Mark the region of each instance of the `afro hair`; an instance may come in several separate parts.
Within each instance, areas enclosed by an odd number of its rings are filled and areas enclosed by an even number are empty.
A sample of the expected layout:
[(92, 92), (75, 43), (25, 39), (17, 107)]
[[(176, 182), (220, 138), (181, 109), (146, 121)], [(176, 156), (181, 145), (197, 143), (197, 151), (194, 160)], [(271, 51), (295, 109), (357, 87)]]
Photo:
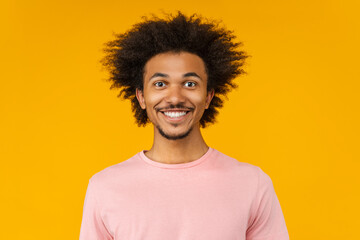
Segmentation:
[(105, 56), (101, 61), (103, 65), (109, 72), (110, 76), (107, 80), (112, 82), (110, 89), (116, 88), (121, 89), (118, 96), (131, 101), (132, 109), (138, 126), (145, 126), (149, 121), (146, 110), (142, 109), (136, 97), (136, 89), (143, 90), (143, 77), (145, 65), (149, 59), (158, 54), (168, 52), (188, 52), (199, 56), (204, 61), (208, 79), (208, 83), (207, 87), (208, 91), (213, 89), (215, 94), (209, 106), (205, 111), (200, 121), (201, 127), (206, 127), (208, 123), (214, 123), (219, 108), (223, 107), (223, 99), (230, 90), (238, 86), (232, 81), (237, 77), (245, 72), (242, 67), (247, 56), (245, 52), (238, 48), (243, 44), (240, 42), (234, 42), (235, 36), (233, 32), (219, 26), (219, 23), (213, 20), (205, 19), (195, 14), (188, 17), (179, 11), (175, 16), (168, 14), (165, 18), (161, 19), (155, 16), (151, 18), (143, 17), (143, 21), (134, 25), (129, 31), (119, 34), (115, 34), (115, 39), (106, 43), (104, 48)]

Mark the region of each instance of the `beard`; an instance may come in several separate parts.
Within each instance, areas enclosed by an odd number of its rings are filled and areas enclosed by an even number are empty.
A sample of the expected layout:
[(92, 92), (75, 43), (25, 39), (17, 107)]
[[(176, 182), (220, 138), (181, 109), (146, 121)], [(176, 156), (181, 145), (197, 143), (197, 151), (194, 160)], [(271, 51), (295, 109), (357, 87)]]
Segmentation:
[(165, 138), (169, 140), (176, 140), (183, 139), (189, 135), (193, 128), (191, 127), (189, 130), (182, 134), (175, 135), (171, 135), (167, 134), (162, 130), (160, 126), (156, 126), (156, 127), (159, 131), (160, 134)]

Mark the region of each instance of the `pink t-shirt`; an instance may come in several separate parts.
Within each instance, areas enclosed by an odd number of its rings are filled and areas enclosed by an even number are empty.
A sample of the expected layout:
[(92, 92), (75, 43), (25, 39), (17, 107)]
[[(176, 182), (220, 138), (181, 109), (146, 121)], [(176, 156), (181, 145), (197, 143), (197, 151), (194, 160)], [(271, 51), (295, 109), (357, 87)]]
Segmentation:
[(207, 152), (200, 158), (192, 162), (177, 164), (169, 164), (157, 162), (147, 158), (143, 150), (127, 160), (107, 168), (93, 175), (89, 181), (84, 204), (80, 235), (80, 240), (106, 240), (110, 239), (121, 240), (283, 240), (289, 240), (288, 233), (283, 214), (270, 177), (258, 167), (247, 163), (237, 161), (210, 147)]

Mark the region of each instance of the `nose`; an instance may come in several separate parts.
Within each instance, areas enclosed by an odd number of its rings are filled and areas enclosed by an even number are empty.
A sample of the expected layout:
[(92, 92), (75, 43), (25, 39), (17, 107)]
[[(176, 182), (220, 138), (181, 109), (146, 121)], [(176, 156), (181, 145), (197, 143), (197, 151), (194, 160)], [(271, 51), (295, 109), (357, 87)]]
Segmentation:
[(182, 91), (182, 90), (181, 86), (171, 86), (168, 90), (167, 92), (166, 99), (165, 99), (167, 103), (175, 105), (180, 103), (184, 103), (185, 101), (185, 97)]

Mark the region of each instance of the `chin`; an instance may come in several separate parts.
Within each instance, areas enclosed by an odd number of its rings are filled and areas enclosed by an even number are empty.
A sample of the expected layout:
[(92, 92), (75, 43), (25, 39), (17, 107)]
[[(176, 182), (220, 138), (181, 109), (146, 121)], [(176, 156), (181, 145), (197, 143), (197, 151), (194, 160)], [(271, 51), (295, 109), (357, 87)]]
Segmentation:
[(157, 128), (158, 129), (160, 134), (165, 138), (169, 140), (178, 140), (186, 138), (190, 133), (192, 130), (192, 128), (191, 128), (184, 132), (175, 134), (171, 134), (165, 133), (158, 125)]

